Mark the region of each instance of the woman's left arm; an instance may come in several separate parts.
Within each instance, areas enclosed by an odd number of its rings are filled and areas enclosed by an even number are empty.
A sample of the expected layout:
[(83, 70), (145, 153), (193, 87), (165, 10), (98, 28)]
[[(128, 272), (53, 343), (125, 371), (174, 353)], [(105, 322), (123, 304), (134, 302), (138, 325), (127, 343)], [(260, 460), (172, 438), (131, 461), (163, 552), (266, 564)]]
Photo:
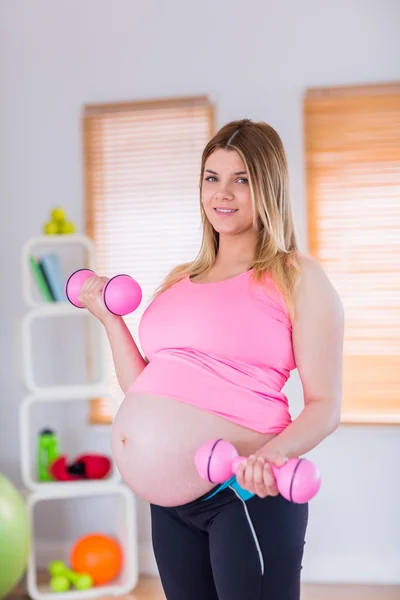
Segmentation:
[(301, 269), (300, 280), (295, 291), (295, 315), (292, 334), (295, 359), (304, 392), (304, 408), (298, 417), (281, 432), (256, 452), (255, 457), (262, 457), (257, 461), (252, 457), (238, 469), (237, 476), (238, 482), (251, 491), (263, 497), (267, 495), (277, 495), (277, 488), (271, 471), (268, 466), (268, 462), (281, 466), (286, 458), (298, 457), (311, 450), (338, 427), (340, 420), (342, 385), (342, 367), (344, 320), (342, 303), (337, 293), (320, 265), (310, 257), (300, 258)]

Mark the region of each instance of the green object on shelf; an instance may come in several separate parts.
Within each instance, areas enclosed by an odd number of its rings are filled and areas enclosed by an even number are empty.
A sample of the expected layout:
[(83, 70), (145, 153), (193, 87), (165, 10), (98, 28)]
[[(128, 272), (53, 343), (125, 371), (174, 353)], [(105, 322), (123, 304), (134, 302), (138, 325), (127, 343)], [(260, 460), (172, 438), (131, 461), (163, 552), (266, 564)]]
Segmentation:
[(50, 471), (50, 466), (59, 456), (59, 447), (58, 438), (52, 430), (48, 429), (43, 429), (38, 436), (37, 457), (37, 474), (38, 480), (42, 482), (49, 481), (53, 481)]
[(77, 573), (66, 567), (66, 565), (61, 561), (54, 561), (49, 564), (49, 572), (52, 576), (50, 582), (50, 586), (54, 591), (59, 592), (68, 591), (71, 582), (77, 590), (86, 590), (93, 587), (93, 580), (90, 575), (83, 573)]
[(64, 592), (68, 591), (70, 588), (70, 583), (67, 577), (63, 575), (56, 575), (51, 578), (50, 582), (50, 586), (53, 591), (61, 593)]
[(93, 580), (91, 576), (87, 574), (79, 574), (74, 584), (77, 590), (85, 590), (89, 589), (94, 586), (93, 585)]

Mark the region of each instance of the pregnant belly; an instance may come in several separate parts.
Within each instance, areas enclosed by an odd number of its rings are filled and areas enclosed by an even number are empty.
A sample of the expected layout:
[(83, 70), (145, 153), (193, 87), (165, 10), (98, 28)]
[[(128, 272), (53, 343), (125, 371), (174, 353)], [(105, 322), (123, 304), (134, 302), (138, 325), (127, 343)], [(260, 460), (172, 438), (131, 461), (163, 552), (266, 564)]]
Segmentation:
[(144, 393), (132, 392), (126, 396), (119, 409), (115, 418), (112, 430), (112, 446), (114, 459), (124, 481), (138, 497), (152, 503), (164, 506), (176, 506), (192, 501), (211, 490), (215, 485), (202, 480), (195, 469), (194, 456), (197, 448), (210, 439), (223, 438), (234, 444), (240, 454), (246, 456), (254, 452), (275, 435), (263, 434), (248, 429), (200, 409), (173, 399), (151, 395)]

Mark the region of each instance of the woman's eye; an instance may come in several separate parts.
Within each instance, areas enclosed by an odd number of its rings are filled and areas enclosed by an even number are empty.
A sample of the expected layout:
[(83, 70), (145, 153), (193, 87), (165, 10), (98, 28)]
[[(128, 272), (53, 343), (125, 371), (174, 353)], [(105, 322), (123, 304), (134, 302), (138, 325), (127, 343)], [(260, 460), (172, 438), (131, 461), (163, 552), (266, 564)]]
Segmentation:
[[(205, 178), (205, 181), (209, 182), (213, 182), (217, 181), (217, 178), (214, 176), (209, 176)], [(248, 179), (246, 178), (242, 178), (242, 177), (235, 180), (239, 183), (246, 184), (248, 183)]]

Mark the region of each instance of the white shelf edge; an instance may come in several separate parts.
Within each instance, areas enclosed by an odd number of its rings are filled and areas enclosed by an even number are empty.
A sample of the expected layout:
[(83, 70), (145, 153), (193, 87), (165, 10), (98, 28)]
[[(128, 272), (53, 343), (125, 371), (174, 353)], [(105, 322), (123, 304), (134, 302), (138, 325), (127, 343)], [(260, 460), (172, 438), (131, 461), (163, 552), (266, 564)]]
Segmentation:
[(29, 487), (25, 484), (24, 490), (27, 490), (26, 497), (30, 502), (35, 502), (43, 500), (58, 499), (65, 499), (79, 497), (85, 497), (111, 495), (120, 493), (121, 489), (126, 489), (125, 485), (120, 477), (108, 478), (104, 480), (98, 480), (78, 482), (66, 482), (40, 483), (33, 487)]
[(67, 300), (66, 301), (52, 302), (41, 302), (33, 306), (25, 313), (24, 320), (31, 320), (37, 318), (41, 318), (59, 316), (93, 316), (85, 309), (81, 309), (74, 306)]
[(42, 500), (59, 499), (64, 499), (80, 497), (85, 497), (109, 495), (123, 495), (130, 502), (136, 503), (136, 497), (121, 479), (113, 482), (109, 481), (98, 481), (94, 486), (84, 485), (81, 486), (73, 482), (69, 485), (58, 488), (57, 492), (51, 492), (48, 490), (28, 490), (26, 496), (27, 505), (31, 506)]
[(84, 234), (80, 233), (75, 233), (73, 234), (66, 234), (42, 235), (34, 236), (28, 239), (23, 246), (23, 250), (29, 249), (29, 248), (41, 245), (48, 245), (46, 246), (54, 245), (81, 244), (86, 246), (87, 248), (92, 247), (93, 243), (89, 237)]
[(61, 593), (53, 592), (49, 586), (43, 585), (33, 585), (30, 591), (33, 600), (60, 600), (60, 598), (67, 600), (81, 600), (84, 598), (89, 599), (122, 596), (132, 591), (138, 582), (138, 577), (132, 577), (131, 581), (124, 584), (118, 584), (118, 583), (101, 586), (96, 586), (88, 590), (83, 591), (73, 590)]
[(45, 387), (27, 386), (28, 394), (25, 398), (29, 398), (31, 403), (43, 401), (66, 401), (81, 400), (93, 398), (100, 396), (109, 396), (111, 399), (111, 394), (106, 385), (105, 381), (97, 384), (77, 385), (51, 386)]

